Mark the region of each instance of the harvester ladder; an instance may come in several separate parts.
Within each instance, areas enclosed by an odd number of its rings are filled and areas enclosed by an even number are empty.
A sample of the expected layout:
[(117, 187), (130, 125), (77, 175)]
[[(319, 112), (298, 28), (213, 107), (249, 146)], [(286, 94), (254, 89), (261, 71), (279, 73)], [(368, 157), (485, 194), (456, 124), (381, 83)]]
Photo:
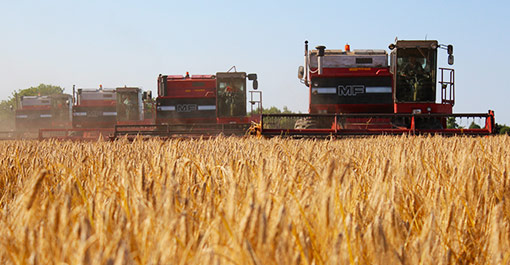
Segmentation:
[(262, 114), (262, 91), (249, 91), (250, 95), (250, 99), (249, 101), (251, 109), (250, 108), (252, 115), (256, 113), (254, 111), (258, 112), (259, 115)]
[(440, 79), (439, 83), (441, 86), (441, 100), (442, 104), (450, 104), (453, 106), (455, 102), (455, 76), (454, 69), (448, 68), (439, 68), (440, 70)]

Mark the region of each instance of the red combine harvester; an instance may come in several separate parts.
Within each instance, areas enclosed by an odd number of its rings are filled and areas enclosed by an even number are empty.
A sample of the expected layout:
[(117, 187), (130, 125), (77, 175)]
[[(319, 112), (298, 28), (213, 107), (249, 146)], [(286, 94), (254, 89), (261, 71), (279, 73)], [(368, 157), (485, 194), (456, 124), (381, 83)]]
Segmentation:
[(21, 138), (36, 138), (39, 129), (50, 128), (57, 128), (59, 129), (72, 127), (71, 119), (72, 96), (67, 94), (54, 94), (56, 95), (42, 96), (21, 96), (17, 102), (18, 107), (15, 112), (15, 120), (17, 136)]
[[(114, 138), (125, 135), (131, 136), (144, 135), (166, 137), (201, 136), (210, 136), (222, 133), (228, 135), (244, 135), (253, 122), (260, 121), (260, 115), (247, 116), (247, 94), (246, 79), (253, 81), (253, 88), (257, 89), (258, 85), (256, 74), (247, 74), (243, 72), (219, 72), (214, 75), (158, 75), (158, 96), (156, 100), (156, 116), (154, 125), (127, 124), (115, 126)], [(251, 97), (252, 114), (254, 107), (261, 111), (261, 91), (250, 91)], [(254, 100), (254, 94), (258, 94), (258, 100)]]
[(103, 89), (101, 85), (99, 89), (85, 89), (81, 88), (77, 89), (76, 100), (73, 109), (73, 128), (113, 128), (116, 123), (117, 118), (116, 105), (117, 102), (116, 97), (116, 89)]
[(99, 138), (100, 136), (109, 137), (113, 134), (115, 125), (120, 124), (152, 124), (154, 120), (153, 117), (144, 113), (145, 103), (149, 101), (150, 93), (143, 93), (141, 89), (136, 87), (121, 87), (114, 89), (103, 89), (101, 85), (99, 89), (78, 89), (76, 93), (73, 87), (73, 92), (76, 96), (72, 109), (73, 111), (72, 128), (62, 129), (43, 129), (39, 130), (39, 139), (53, 138), (85, 140), (89, 139), (91, 140)]
[[(326, 50), (324, 46), (319, 46), (314, 50), (308, 51), (308, 41), (305, 42), (305, 66), (299, 69), (299, 78), (309, 89), (310, 97), (309, 114), (282, 114), (262, 115), (260, 130), (262, 135), (271, 136), (333, 136), (395, 134), (440, 134), (447, 135), (464, 134), (481, 135), (494, 133), (494, 112), (479, 114), (466, 113), (462, 114), (452, 114), (454, 102), (454, 70), (450, 68), (440, 68), (437, 72), (437, 50), (441, 48), (448, 50), (448, 63), (453, 65), (453, 47), (449, 45), (441, 45), (436, 41), (419, 40), (415, 41), (398, 40), (391, 45), (390, 64), (388, 66), (388, 56), (385, 50), (351, 50), (347, 44), (344, 50)], [(456, 129), (447, 127), (447, 120), (456, 118), (477, 119), (484, 120), (481, 129)], [(436, 104), (436, 81), (438, 77), (441, 90), (441, 101)]]

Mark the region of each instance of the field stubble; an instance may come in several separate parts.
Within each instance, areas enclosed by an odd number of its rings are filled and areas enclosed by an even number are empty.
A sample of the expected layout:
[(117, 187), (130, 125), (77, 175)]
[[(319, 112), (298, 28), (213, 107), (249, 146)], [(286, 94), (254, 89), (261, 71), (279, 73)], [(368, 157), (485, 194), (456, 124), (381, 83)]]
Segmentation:
[(498, 136), (485, 138), (399, 137), (380, 137), (329, 141), (225, 138), (221, 137), (212, 140), (128, 141), (79, 143), (52, 141), (0, 141), (0, 148), (5, 155), (0, 160), (0, 264), (324, 264), (508, 264), (510, 244), (510, 184), (508, 178), (510, 163), (510, 137)]

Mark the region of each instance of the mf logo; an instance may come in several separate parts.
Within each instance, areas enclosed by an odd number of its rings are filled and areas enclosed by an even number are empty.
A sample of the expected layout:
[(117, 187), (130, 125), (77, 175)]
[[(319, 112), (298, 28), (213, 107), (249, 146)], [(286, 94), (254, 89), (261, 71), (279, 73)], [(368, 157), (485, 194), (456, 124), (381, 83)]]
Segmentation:
[(340, 96), (356, 96), (357, 94), (361, 94), (365, 93), (365, 86), (363, 85), (339, 85), (338, 88), (338, 92)]
[(198, 109), (196, 104), (178, 104), (176, 107), (176, 111), (179, 112), (192, 112), (197, 110)]

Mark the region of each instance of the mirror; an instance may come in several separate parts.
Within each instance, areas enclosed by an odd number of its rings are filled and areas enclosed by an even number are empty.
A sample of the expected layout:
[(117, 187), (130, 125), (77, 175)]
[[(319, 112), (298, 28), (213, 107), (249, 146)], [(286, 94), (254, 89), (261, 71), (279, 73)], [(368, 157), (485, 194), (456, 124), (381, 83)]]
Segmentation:
[(258, 89), (258, 81), (257, 80), (253, 80), (253, 89), (256, 90)]
[(304, 68), (303, 66), (299, 66), (298, 69), (298, 77), (299, 79), (303, 79), (304, 75)]
[(151, 91), (144, 91), (142, 96), (142, 100), (148, 100), (152, 98)]
[(448, 63), (449, 65), (453, 65), (454, 63), (454, 57), (451, 53), (448, 57)]
[(253, 73), (252, 74), (248, 74), (248, 80), (252, 81), (257, 80), (257, 74)]

